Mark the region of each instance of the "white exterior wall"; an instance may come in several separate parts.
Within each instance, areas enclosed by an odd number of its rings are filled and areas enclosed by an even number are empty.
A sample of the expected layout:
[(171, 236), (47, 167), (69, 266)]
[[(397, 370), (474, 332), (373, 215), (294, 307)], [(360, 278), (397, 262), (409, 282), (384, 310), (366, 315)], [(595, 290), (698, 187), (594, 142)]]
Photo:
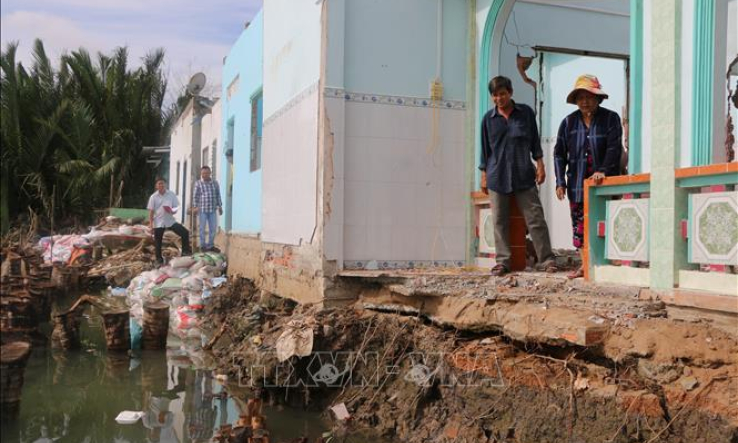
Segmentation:
[[(218, 98), (210, 113), (204, 116), (202, 120), (202, 130), (201, 149), (204, 151), (207, 147), (208, 153), (206, 163), (201, 163), (201, 167), (206, 164), (211, 167), (213, 179), (217, 179), (220, 172), (219, 166), (219, 160), (221, 156), (223, 147), (223, 141), (220, 133), (221, 129), (221, 119), (222, 111), (221, 102)], [(225, 195), (221, 195), (221, 199), (225, 199)], [(225, 192), (223, 189), (221, 183), (221, 191)]]
[(322, 212), (323, 208), (318, 208), (318, 81), (320, 77), (321, 13), (324, 2), (284, 0), (271, 0), (264, 3), (264, 72), (263, 76), (264, 110), (262, 161), (263, 177), (262, 241), (296, 245), (313, 242), (318, 211)]
[[(192, 173), (193, 119), (194, 119), (192, 102), (190, 102), (173, 126), (170, 143), (171, 144), (169, 179), (168, 188), (176, 193), (181, 205), (180, 210), (175, 217), (179, 222), (190, 222), (187, 218), (187, 210), (191, 207), (193, 190)], [(217, 151), (221, 149), (220, 135), (221, 101), (217, 100), (210, 113), (204, 116), (201, 122), (202, 127), (201, 150), (198, 155), (202, 160), (202, 149), (208, 148), (208, 165), (216, 171), (218, 167), (217, 160), (213, 158), (212, 144), (217, 144)], [(182, 191), (186, 176), (186, 191)], [(183, 170), (185, 161), (187, 162), (187, 169)], [(179, 175), (177, 171), (179, 167)]]
[[(175, 217), (178, 222), (183, 222), (183, 214), (186, 214), (186, 210), (190, 205), (190, 199), (192, 184), (190, 178), (191, 165), (192, 135), (192, 129), (193, 109), (191, 101), (186, 107), (175, 123), (172, 131), (170, 144), (171, 148), (170, 155), (169, 189), (176, 193), (181, 205), (180, 210)], [(183, 195), (183, 183), (184, 177), (187, 177), (187, 195)], [(185, 161), (187, 164), (187, 169), (183, 170)]]

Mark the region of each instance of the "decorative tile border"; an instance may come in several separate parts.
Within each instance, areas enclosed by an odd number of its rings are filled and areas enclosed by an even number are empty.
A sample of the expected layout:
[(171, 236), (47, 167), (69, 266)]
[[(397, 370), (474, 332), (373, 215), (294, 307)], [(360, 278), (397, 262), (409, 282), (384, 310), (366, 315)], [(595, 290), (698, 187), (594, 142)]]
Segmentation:
[(283, 115), (294, 107), (301, 102), (311, 94), (318, 90), (319, 82), (316, 82), (312, 84), (299, 93), (291, 99), (284, 105), (262, 122), (263, 127), (266, 127), (270, 124), (275, 120)]
[(738, 191), (730, 191), (728, 192), (719, 192), (695, 194), (689, 194), (689, 262), (693, 263), (710, 264), (738, 265)]
[(465, 266), (465, 261), (441, 260), (437, 261), (425, 260), (396, 261), (376, 260), (362, 260), (358, 261), (344, 261), (344, 269), (349, 270), (361, 270), (396, 269), (415, 269), (438, 268), (459, 268)]
[[(419, 107), (434, 107), (434, 103), (428, 98), (376, 94), (347, 91), (341, 88), (324, 87), (324, 93), (325, 97), (334, 98), (342, 98), (347, 101), (354, 102)], [(452, 100), (442, 100), (437, 106), (442, 109), (457, 110), (465, 110), (466, 106), (464, 101)]]
[(649, 199), (628, 199), (626, 200), (612, 200), (607, 202), (606, 212), (607, 224), (607, 235), (606, 258), (610, 260), (649, 261), (648, 239), (649, 227)]
[(494, 224), (492, 220), (492, 213), (490, 208), (484, 208), (479, 210), (479, 253), (491, 254), (496, 252), (494, 242)]

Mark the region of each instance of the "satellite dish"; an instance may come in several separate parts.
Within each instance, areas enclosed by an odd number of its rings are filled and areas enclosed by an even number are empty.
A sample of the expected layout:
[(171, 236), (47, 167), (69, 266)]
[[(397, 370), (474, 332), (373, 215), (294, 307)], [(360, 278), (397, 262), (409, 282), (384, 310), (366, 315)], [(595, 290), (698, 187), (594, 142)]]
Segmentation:
[(206, 83), (206, 76), (201, 72), (194, 74), (191, 78), (187, 87), (187, 91), (194, 96), (198, 96), (201, 91), (203, 90)]

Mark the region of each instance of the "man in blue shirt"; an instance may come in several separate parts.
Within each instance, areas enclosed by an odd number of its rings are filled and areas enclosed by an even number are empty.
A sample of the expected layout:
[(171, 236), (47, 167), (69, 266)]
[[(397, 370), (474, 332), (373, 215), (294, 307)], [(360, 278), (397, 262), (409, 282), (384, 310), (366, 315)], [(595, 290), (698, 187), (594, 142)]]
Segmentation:
[(479, 167), (483, 172), (481, 184), (482, 192), (489, 193), (494, 224), (496, 257), (496, 265), (492, 270), (493, 275), (500, 276), (510, 272), (511, 252), (509, 242), (509, 228), (510, 198), (514, 196), (518, 206), (523, 215), (537, 254), (539, 266), (549, 272), (555, 271), (555, 259), (551, 248), (549, 233), (537, 187), (545, 181), (545, 170), (541, 145), (534, 111), (527, 105), (515, 103), (512, 99), (513, 90), (511, 79), (499, 75), (489, 82), (488, 88), (495, 105), (483, 118), (481, 131), (482, 139), (481, 159)]

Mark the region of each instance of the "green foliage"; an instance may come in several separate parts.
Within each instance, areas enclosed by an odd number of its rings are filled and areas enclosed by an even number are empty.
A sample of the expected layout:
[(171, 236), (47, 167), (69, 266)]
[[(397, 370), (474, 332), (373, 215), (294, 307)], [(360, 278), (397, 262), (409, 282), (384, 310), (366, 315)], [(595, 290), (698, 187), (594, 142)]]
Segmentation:
[(0, 102), (2, 157), (2, 202), (3, 232), (7, 229), (8, 218), (14, 219), (29, 207), (48, 221), (56, 218), (57, 223), (90, 221), (94, 210), (116, 205), (139, 207), (144, 204), (155, 173), (142, 154), (142, 147), (165, 144), (171, 123), (176, 119), (178, 106), (164, 107), (167, 84), (163, 71), (164, 53), (160, 48), (143, 57), (140, 68), (130, 69), (127, 48), (118, 48), (109, 55), (99, 53), (94, 58), (83, 48), (61, 57), (58, 68), (54, 68), (40, 40), (35, 40), (32, 64), (29, 69), (16, 60), (17, 43), (9, 43), (0, 58), (1, 97)]

